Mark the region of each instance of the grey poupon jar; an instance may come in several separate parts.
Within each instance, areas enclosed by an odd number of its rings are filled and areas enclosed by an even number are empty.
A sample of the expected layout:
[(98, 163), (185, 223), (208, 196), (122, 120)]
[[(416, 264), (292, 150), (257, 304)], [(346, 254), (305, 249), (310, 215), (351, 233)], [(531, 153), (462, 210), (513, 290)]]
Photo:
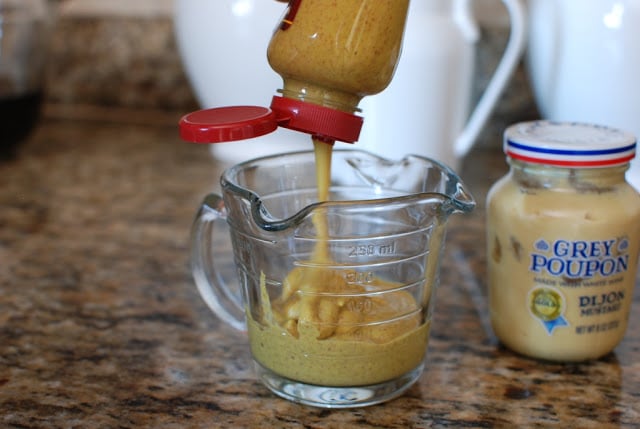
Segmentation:
[(504, 148), (510, 168), (509, 173), (493, 185), (487, 197), (487, 228), (489, 303), (491, 322), (496, 335), (505, 346), (524, 355), (545, 360), (572, 362), (598, 358), (612, 351), (624, 337), (631, 307), (639, 254), (640, 236), (640, 194), (625, 181), (625, 173), (635, 155), (636, 141), (634, 136), (619, 130), (595, 125), (539, 121), (516, 124), (508, 128), (504, 136)]

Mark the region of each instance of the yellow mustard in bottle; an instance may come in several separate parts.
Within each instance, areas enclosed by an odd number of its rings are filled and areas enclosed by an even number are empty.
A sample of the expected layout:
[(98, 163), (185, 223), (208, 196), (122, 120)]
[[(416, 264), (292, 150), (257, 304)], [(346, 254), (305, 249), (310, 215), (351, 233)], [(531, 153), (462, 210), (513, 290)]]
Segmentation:
[(509, 173), (494, 184), (487, 197), (487, 252), (490, 319), (497, 338), (511, 350), (530, 357), (551, 361), (572, 362), (599, 358), (611, 352), (624, 339), (636, 280), (640, 241), (640, 195), (625, 179), (625, 173), (635, 155), (636, 141), (634, 136), (621, 130), (588, 124), (536, 121), (512, 125), (504, 133), (504, 149), (510, 168)]
[(363, 96), (379, 93), (387, 87), (391, 80), (400, 55), (409, 0), (335, 0), (331, 3), (324, 0), (292, 0), (281, 25), (274, 33), (268, 47), (267, 56), (272, 69), (282, 76), (284, 96), (330, 107), (348, 112), (354, 112)]

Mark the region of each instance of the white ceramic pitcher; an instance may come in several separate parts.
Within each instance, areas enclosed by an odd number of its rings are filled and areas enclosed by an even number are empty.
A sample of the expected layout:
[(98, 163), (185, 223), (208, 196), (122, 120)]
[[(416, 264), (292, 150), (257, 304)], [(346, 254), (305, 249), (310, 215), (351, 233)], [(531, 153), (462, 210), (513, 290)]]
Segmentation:
[(362, 147), (386, 157), (397, 158), (409, 152), (434, 158), (456, 169), (474, 143), (497, 103), (521, 57), (526, 41), (526, 20), (524, 7), (519, 0), (502, 0), (510, 16), (511, 32), (507, 46), (497, 67), (482, 96), (471, 114), (471, 95), (474, 78), (474, 59), (479, 32), (472, 13), (472, 0), (412, 0), (405, 31), (402, 54), (393, 79), (388, 88), (379, 94), (363, 99), (361, 106), (365, 120), (359, 143)]
[[(201, 106), (205, 108), (234, 105), (268, 105), (276, 90), (282, 86), (282, 79), (269, 66), (266, 53), (272, 33), (285, 9), (286, 4), (273, 0), (176, 0), (174, 14), (174, 29), (177, 43), (187, 76)], [(283, 128), (258, 139), (211, 145), (210, 149), (214, 157), (231, 164), (274, 153), (308, 149), (308, 136)]]
[[(496, 104), (520, 58), (526, 41), (525, 12), (520, 0), (502, 0), (511, 18), (511, 36), (499, 65), (473, 113), (469, 116), (474, 70), (474, 56), (479, 34), (472, 12), (472, 0), (412, 0), (407, 21), (402, 54), (392, 84), (382, 93), (364, 98), (360, 105), (365, 122), (357, 147), (393, 159), (412, 153), (434, 158), (454, 168), (471, 147)], [(266, 105), (282, 84), (281, 78), (267, 65), (266, 50), (272, 33), (286, 7), (286, 3), (269, 0), (176, 0), (175, 26), (178, 45), (187, 73), (203, 108), (230, 105)], [(255, 140), (212, 145), (211, 149), (215, 156), (226, 161), (235, 162), (261, 155), (308, 148), (309, 136), (282, 129)]]
[[(526, 61), (535, 98), (542, 116), (552, 120), (588, 122), (621, 128), (640, 136), (640, 47), (640, 0), (529, 0), (529, 23), (530, 33)], [(635, 159), (626, 177), (631, 184), (640, 190), (640, 160)]]

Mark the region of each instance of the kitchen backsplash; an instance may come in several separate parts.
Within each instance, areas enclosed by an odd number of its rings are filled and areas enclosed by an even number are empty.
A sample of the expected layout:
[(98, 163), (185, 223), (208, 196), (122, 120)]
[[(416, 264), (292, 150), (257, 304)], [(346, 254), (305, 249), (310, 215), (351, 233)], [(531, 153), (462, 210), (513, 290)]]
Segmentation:
[[(197, 107), (197, 103), (184, 73), (173, 34), (173, 0), (50, 0), (56, 9), (47, 83), (48, 102), (55, 104), (92, 105), (175, 111), (187, 111)], [(487, 78), (491, 74), (508, 36), (508, 20), (499, 0), (475, 0), (476, 11), (483, 33), (482, 41), (478, 46), (476, 92), (481, 91)], [(486, 131), (493, 134), (508, 123), (535, 115), (526, 75), (520, 66), (494, 115), (494, 119)]]
[(173, 36), (172, 1), (147, 0), (60, 0), (54, 4), (56, 11), (47, 82), (48, 100), (53, 103), (113, 106), (146, 109), (177, 110), (195, 107), (195, 100), (184, 74)]

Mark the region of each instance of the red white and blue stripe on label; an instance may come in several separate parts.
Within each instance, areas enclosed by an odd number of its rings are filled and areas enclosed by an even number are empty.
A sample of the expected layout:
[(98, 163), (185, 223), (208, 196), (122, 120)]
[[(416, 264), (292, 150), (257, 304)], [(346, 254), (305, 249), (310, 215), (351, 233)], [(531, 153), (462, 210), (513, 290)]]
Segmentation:
[(505, 133), (504, 150), (507, 156), (514, 159), (526, 162), (572, 168), (606, 167), (626, 164), (635, 157), (636, 145), (636, 140), (633, 135), (616, 129), (594, 125), (575, 123), (562, 123), (546, 121), (537, 121), (518, 124), (508, 128)]

